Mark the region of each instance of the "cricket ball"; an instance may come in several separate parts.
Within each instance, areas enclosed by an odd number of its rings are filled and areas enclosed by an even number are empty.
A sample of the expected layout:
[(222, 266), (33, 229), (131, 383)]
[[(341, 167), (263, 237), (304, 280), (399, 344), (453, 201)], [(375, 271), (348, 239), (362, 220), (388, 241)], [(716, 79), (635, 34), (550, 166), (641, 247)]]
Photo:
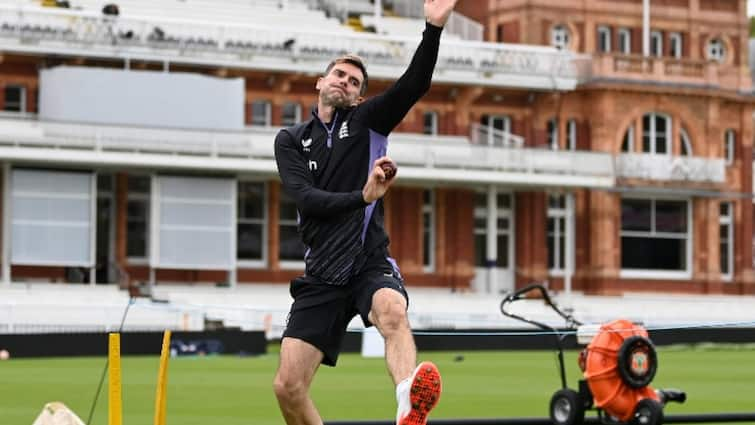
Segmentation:
[(381, 166), (385, 176), (386, 180), (388, 180), (394, 177), (396, 173), (397, 169), (397, 168), (394, 164), (390, 163), (385, 163)]

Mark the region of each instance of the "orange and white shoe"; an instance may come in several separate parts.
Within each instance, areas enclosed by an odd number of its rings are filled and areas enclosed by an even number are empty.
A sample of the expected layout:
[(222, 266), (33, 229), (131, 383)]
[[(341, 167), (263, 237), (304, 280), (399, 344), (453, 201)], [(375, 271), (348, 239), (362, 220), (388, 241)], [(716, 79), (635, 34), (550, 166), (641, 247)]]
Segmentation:
[(436, 405), (440, 397), (442, 389), (441, 377), (437, 367), (431, 362), (423, 362), (418, 365), (409, 379), (408, 385), (399, 385), (397, 392), (398, 409), (397, 412), (397, 425), (426, 425), (428, 414)]

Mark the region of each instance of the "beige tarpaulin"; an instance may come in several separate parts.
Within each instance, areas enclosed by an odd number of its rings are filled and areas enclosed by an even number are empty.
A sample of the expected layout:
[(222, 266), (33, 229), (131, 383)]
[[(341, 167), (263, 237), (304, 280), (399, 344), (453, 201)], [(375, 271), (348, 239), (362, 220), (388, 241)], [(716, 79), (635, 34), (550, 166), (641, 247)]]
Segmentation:
[(85, 425), (83, 421), (72, 411), (61, 402), (50, 402), (44, 406), (43, 410), (33, 423), (32, 425)]

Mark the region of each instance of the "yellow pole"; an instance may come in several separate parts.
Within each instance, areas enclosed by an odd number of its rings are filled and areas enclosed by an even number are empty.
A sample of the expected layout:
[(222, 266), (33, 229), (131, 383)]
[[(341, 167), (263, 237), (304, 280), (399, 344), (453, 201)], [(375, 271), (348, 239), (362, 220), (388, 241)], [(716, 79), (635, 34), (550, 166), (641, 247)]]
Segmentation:
[(163, 340), (161, 352), (156, 391), (154, 425), (165, 425), (166, 423), (167, 380), (168, 363), (170, 348), (171, 330), (165, 330)]
[(122, 425), (122, 413), (121, 374), (120, 351), (120, 333), (109, 333), (108, 358), (109, 388), (108, 425)]

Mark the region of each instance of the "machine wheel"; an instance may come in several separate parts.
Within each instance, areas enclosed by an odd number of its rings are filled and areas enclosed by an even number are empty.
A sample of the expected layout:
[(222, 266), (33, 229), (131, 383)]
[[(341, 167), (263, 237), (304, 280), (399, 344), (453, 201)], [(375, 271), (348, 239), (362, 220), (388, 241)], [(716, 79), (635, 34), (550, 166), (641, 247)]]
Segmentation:
[(629, 386), (633, 388), (643, 388), (650, 384), (656, 373), (657, 369), (657, 355), (653, 344), (648, 338), (635, 335), (624, 340), (618, 352), (618, 371), (623, 381)]
[(653, 399), (646, 399), (648, 398), (640, 400), (635, 409), (634, 419), (633, 421), (634, 425), (661, 425), (663, 422), (663, 408), (660, 402)]
[(585, 411), (584, 404), (579, 394), (575, 391), (571, 389), (561, 389), (552, 396), (550, 403), (550, 416), (551, 420), (554, 425), (581, 425), (584, 420)]

